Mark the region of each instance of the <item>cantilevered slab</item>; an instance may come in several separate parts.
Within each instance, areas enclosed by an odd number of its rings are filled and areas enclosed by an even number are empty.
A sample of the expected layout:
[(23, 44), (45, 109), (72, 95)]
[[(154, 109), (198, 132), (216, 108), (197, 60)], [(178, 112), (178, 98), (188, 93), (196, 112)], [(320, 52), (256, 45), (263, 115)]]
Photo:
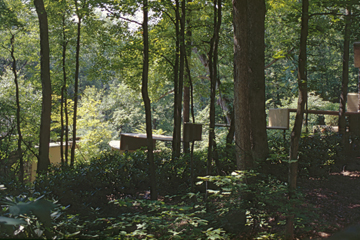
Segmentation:
[[(136, 150), (145, 147), (147, 147), (147, 134), (133, 133), (121, 133), (120, 140), (120, 150)], [(173, 141), (173, 137), (172, 136), (160, 135), (152, 135), (154, 147), (155, 145), (156, 140), (163, 141)]]
[[(121, 133), (121, 136), (126, 136), (136, 138), (140, 138), (145, 139), (147, 138), (147, 134), (135, 133)], [(152, 137), (154, 140), (167, 141), (172, 141), (173, 139), (173, 137), (171, 136), (161, 135), (157, 135), (153, 134)]]

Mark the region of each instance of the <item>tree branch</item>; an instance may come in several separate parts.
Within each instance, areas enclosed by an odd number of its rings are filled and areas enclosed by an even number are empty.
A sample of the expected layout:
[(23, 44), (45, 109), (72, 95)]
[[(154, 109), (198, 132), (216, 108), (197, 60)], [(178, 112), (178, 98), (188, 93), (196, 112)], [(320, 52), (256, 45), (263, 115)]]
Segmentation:
[(174, 69), (174, 64), (165, 56), (161, 54), (159, 55), (162, 56)]
[(124, 17), (120, 16), (120, 14), (118, 13), (116, 13), (112, 11), (107, 7), (106, 6), (102, 6), (107, 12), (116, 17), (123, 20), (134, 23), (138, 25), (142, 26), (142, 23), (140, 23), (134, 20)]
[(174, 25), (176, 24), (175, 20), (165, 11), (163, 13), (168, 16), (171, 21), (172, 21)]
[(309, 18), (315, 16), (331, 15), (338, 16), (343, 16), (343, 14), (333, 12), (330, 12), (326, 13), (314, 13), (309, 15)]
[[(264, 70), (268, 68), (278, 61), (279, 60), (281, 59), (279, 58), (275, 59), (274, 59), (268, 64), (264, 67)], [(286, 56), (290, 54), (295, 48), (293, 48), (287, 52)]]
[(173, 90), (171, 90), (164, 94), (160, 96), (157, 100), (158, 101), (168, 95), (174, 92), (174, 88)]

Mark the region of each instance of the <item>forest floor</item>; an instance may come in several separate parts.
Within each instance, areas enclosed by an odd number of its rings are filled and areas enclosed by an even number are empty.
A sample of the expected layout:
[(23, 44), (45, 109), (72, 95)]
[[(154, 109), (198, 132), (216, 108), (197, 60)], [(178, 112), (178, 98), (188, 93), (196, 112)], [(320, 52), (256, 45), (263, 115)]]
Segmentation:
[[(360, 224), (360, 157), (351, 157), (345, 167), (341, 169), (339, 167), (338, 171), (333, 171), (323, 178), (312, 178), (299, 180), (298, 186), (302, 189), (305, 194), (305, 202), (318, 214), (318, 218), (314, 222), (319, 224), (316, 230), (299, 239), (319, 239), (326, 238), (350, 226), (354, 226), (356, 224)], [(360, 240), (360, 228), (359, 230), (359, 238)]]

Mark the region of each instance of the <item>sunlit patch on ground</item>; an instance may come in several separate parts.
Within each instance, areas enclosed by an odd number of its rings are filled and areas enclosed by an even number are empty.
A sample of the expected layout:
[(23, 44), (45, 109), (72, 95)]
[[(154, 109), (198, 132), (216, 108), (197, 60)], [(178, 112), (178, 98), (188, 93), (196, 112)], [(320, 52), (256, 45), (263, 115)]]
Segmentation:
[(324, 232), (318, 232), (319, 237), (326, 238), (326, 237), (330, 237), (331, 235), (331, 234)]
[(330, 175), (337, 176), (341, 175), (343, 176), (352, 177), (356, 177), (356, 178), (360, 177), (360, 172), (358, 171), (344, 171), (340, 172), (330, 173)]
[(360, 206), (360, 204), (350, 204), (349, 207), (351, 209), (355, 208), (359, 208)]

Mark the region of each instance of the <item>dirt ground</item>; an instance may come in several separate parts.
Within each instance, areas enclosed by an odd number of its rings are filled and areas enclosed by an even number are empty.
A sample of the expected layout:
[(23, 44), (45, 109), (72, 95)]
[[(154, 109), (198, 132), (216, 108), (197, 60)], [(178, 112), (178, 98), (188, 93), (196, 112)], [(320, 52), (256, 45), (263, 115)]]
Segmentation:
[[(340, 231), (354, 225), (359, 229), (355, 229), (357, 237), (350, 239), (360, 239), (360, 225), (356, 226), (356, 224), (360, 224), (360, 157), (352, 157), (348, 163), (337, 171), (329, 172), (329, 176), (322, 179), (316, 179), (312, 178), (299, 180), (298, 185), (302, 189), (305, 194), (306, 203), (313, 208), (314, 212), (318, 212), (318, 219), (314, 219), (314, 224), (318, 225), (317, 230), (307, 234), (299, 239), (322, 239), (327, 238)], [(341, 239), (349, 239), (351, 238), (338, 238)]]

